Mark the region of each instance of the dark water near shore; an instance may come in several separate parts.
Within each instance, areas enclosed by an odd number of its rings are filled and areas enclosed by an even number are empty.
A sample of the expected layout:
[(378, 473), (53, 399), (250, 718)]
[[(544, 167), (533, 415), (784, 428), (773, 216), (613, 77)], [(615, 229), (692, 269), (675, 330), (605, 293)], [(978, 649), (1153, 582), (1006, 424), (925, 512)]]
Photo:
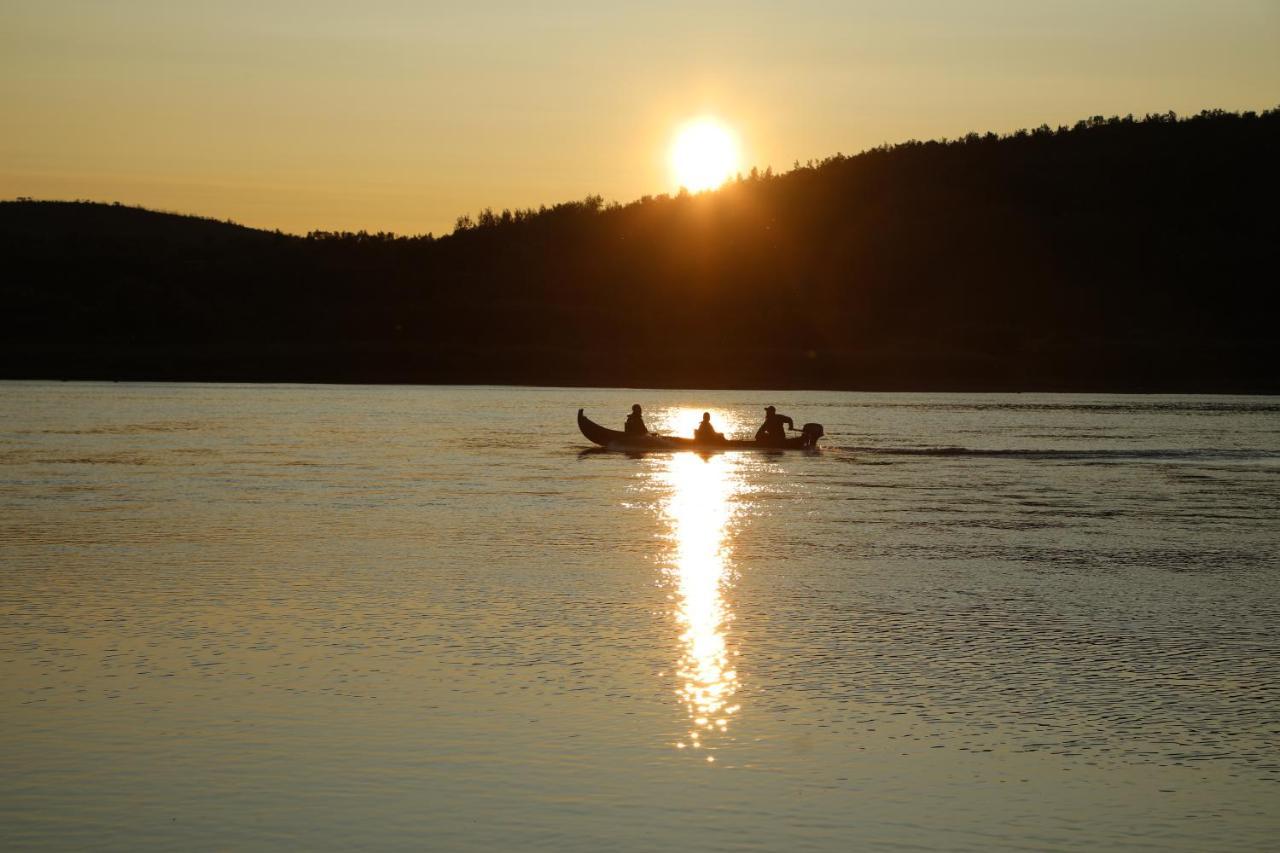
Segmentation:
[[(1150, 849), (1268, 849), (1280, 827), (1280, 398), (615, 391), (554, 389), (1, 383), (0, 412), (0, 844), (8, 848), (212, 849), (250, 845), (440, 849)], [(613, 427), (638, 400), (655, 428), (690, 432), (704, 408), (727, 433), (750, 433), (764, 403), (827, 428), (820, 454), (588, 454), (572, 419), (577, 408)]]

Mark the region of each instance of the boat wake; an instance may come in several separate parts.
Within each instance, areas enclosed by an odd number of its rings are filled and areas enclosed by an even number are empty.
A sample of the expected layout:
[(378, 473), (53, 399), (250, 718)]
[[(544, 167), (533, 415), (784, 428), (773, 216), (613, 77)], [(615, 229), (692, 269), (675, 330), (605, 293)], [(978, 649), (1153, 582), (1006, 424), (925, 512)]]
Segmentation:
[(955, 446), (905, 447), (878, 447), (847, 445), (832, 445), (829, 449), (849, 453), (874, 456), (944, 458), (952, 457), (1001, 458), (1053, 461), (1095, 461), (1099, 462), (1156, 461), (1196, 461), (1211, 462), (1280, 463), (1280, 452), (1250, 449), (1240, 450), (1202, 448), (1182, 449), (1029, 449), (973, 448)]

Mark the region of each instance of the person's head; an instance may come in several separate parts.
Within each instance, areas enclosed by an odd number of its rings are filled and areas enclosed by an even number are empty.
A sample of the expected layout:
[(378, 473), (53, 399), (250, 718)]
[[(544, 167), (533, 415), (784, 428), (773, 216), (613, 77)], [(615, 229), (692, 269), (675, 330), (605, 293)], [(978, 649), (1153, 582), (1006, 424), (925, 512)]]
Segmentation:
[(705, 422), (709, 422), (710, 418), (710, 416), (709, 412), (704, 412), (702, 416), (702, 421)]
[(631, 409), (634, 414), (641, 414), (641, 406), (638, 404), (633, 404)]
[(776, 410), (774, 406), (770, 405), (765, 408), (766, 415), (772, 415), (776, 413)]

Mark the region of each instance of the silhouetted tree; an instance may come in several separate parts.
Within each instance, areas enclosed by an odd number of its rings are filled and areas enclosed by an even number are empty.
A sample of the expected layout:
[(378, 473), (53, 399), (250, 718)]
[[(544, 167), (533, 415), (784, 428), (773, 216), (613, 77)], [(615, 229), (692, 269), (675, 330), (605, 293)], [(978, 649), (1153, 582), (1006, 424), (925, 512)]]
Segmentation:
[(118, 205), (19, 201), (0, 203), (0, 246), (7, 264), (0, 288), (6, 310), (0, 369), (9, 377), (184, 378), (853, 388), (1279, 390), (1274, 312), (1275, 218), (1268, 206), (1277, 188), (1280, 111), (1236, 114), (1212, 109), (1196, 116), (1090, 117), (1068, 126), (877, 146), (860, 154), (807, 161), (784, 175), (756, 168), (712, 193), (645, 196), (625, 205), (596, 196), (539, 207), (462, 215), (446, 236), (314, 231), (302, 238)]

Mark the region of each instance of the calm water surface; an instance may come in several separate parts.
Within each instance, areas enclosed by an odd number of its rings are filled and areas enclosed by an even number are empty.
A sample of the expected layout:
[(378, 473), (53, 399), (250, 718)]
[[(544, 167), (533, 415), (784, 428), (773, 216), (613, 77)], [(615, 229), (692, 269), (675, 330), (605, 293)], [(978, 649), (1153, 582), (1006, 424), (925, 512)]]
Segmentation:
[[(620, 850), (1077, 849), (1269, 849), (1280, 828), (1280, 400), (1268, 398), (612, 391), (550, 389), (5, 383), (0, 400), (0, 846), (13, 848), (218, 849), (237, 847)], [(819, 454), (626, 455), (588, 452), (573, 423), (576, 408), (614, 427), (637, 400), (655, 428), (690, 432), (704, 408), (727, 433), (751, 432), (765, 404), (827, 427)]]

